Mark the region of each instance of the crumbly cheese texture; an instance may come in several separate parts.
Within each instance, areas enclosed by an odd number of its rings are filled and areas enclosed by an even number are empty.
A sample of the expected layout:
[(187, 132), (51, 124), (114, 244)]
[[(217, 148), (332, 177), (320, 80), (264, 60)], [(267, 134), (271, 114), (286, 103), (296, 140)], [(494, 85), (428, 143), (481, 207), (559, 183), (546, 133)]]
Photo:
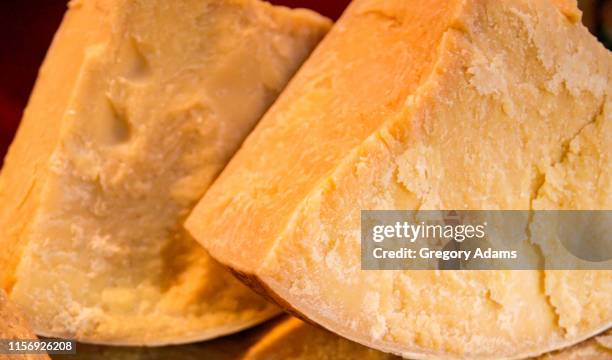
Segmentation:
[[(5, 340), (11, 339), (20, 340), (36, 340), (37, 338), (30, 326), (21, 312), (13, 303), (11, 303), (4, 291), (0, 289), (0, 339)], [(0, 359), (7, 360), (49, 360), (49, 357), (45, 354), (22, 354), (18, 355), (0, 354)]]
[(160, 0), (142, 1), (120, 0), (75, 1), (71, 4), (44, 63), (18, 133), (8, 155), (0, 179), (0, 284), (26, 312), (38, 334), (78, 339), (86, 342), (128, 344), (164, 344), (211, 338), (252, 325), (275, 314), (278, 310), (248, 290), (210, 257), (182, 227), (184, 219), (260, 118), (331, 25), (329, 20), (307, 10), (291, 10), (255, 0)]
[[(580, 13), (574, 1), (550, 0), (426, 0), (414, 2), (387, 0), (356, 0), (292, 81), (187, 220), (186, 227), (219, 261), (234, 268), (289, 308), (347, 338), (384, 351), (419, 359), (450, 358), (518, 358), (536, 355), (576, 343), (609, 327), (612, 322), (612, 271), (361, 271), (360, 266), (360, 209), (612, 209), (612, 105), (610, 80), (612, 56), (580, 23)], [(531, 224), (528, 219), (522, 225), (528, 245)], [(534, 255), (547, 253), (532, 243)]]

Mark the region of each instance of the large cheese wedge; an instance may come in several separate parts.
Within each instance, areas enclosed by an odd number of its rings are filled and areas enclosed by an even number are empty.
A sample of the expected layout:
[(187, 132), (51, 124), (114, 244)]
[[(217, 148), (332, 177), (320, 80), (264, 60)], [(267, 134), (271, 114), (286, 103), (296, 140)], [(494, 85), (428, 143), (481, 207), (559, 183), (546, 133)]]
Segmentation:
[(255, 0), (177, 0), (169, 1), (93, 0), (72, 2), (46, 58), (20, 128), (7, 157), (0, 181), (0, 284), (27, 313), (37, 333), (99, 343), (134, 344), (163, 344), (205, 339), (235, 331), (266, 319), (278, 311), (241, 284), (209, 257), (181, 226), (184, 219), (270, 104), (330, 26), (328, 19), (306, 10), (290, 10)]
[(286, 307), (343, 336), (376, 349), (415, 358), (514, 358), (532, 356), (576, 343), (606, 329), (612, 322), (612, 271), (362, 271), (360, 260), (360, 209), (612, 209), (612, 143), (611, 54), (580, 24), (580, 13), (573, 1), (531, 0), (355, 0), (259, 124), (187, 220), (186, 227), (214, 257)]
[[(29, 324), (22, 313), (8, 298), (5, 292), (0, 288), (0, 339), (4, 341), (9, 340), (37, 340), (37, 338)], [(50, 358), (45, 354), (15, 354), (8, 354), (3, 351), (0, 351), (0, 359), (7, 360), (47, 360)]]

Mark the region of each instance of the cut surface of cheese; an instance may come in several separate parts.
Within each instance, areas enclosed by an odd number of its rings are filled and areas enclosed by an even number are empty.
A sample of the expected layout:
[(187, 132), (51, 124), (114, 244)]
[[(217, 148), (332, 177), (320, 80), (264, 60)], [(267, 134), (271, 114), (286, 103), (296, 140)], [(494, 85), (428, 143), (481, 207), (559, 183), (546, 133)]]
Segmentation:
[(11, 299), (24, 309), (38, 334), (97, 343), (158, 345), (205, 339), (236, 331), (272, 316), (279, 311), (242, 285), (208, 255), (182, 227), (185, 217), (330, 26), (330, 21), (308, 10), (293, 10), (254, 0), (179, 0), (173, 1), (73, 0), (48, 53), (15, 140), (8, 153), (0, 179), (0, 287), (7, 289)]
[[(26, 319), (18, 308), (12, 303), (11, 303), (6, 294), (1, 288), (0, 291), (0, 339), (5, 340), (36, 340), (37, 338)], [(45, 354), (0, 354), (0, 359), (5, 360), (47, 360), (50, 358)]]
[[(355, 0), (265, 116), (187, 220), (186, 227), (216, 259), (239, 272), (245, 280), (291, 310), (347, 338), (380, 350), (418, 359), (449, 358), (525, 358), (574, 344), (608, 328), (612, 322), (612, 271), (362, 271), (360, 261), (360, 209), (612, 209), (612, 102), (610, 88), (612, 56), (580, 23), (580, 13), (573, 1), (489, 0), (419, 1)], [(529, 222), (525, 221), (525, 239), (529, 245)]]

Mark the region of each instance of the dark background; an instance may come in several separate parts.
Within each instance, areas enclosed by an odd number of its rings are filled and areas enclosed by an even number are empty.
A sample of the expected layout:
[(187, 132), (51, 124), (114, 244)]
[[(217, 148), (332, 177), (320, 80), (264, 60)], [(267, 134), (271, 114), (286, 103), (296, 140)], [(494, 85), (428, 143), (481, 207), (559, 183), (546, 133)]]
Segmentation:
[[(37, 72), (55, 31), (59, 25), (66, 7), (67, 0), (0, 0), (0, 166), (8, 145), (12, 140), (36, 77)], [(612, 0), (580, 0), (584, 13), (583, 20), (592, 31), (600, 36), (600, 40), (610, 47), (610, 28), (604, 25), (612, 23)], [(294, 7), (308, 7), (334, 19), (338, 18), (350, 0), (270, 0), (270, 2)], [(418, 0), (397, 0), (401, 1), (420, 1)]]

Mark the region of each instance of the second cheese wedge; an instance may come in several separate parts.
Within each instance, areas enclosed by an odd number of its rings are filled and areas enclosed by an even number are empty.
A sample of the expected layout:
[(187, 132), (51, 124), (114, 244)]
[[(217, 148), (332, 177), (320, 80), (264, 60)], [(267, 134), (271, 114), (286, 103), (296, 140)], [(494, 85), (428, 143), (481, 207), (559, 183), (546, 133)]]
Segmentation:
[(532, 356), (584, 340), (612, 325), (612, 271), (361, 271), (360, 236), (360, 209), (612, 209), (612, 108), (611, 89), (612, 55), (580, 24), (580, 13), (573, 1), (549, 0), (356, 0), (252, 133), (187, 221), (187, 228), (219, 260), (286, 307), (343, 336), (369, 346), (412, 358), (515, 358)]
[(569, 348), (544, 355), (538, 358), (538, 360), (612, 360), (612, 330), (609, 331), (583, 342)]
[(246, 360), (283, 360), (287, 359), (298, 360), (347, 360), (351, 359), (372, 360), (399, 360), (399, 357), (371, 349), (343, 338), (333, 333), (306, 323), (294, 317), (290, 317), (270, 328), (245, 354), (241, 359)]
[[(294, 318), (287, 318), (266, 330), (265, 334), (249, 349), (241, 359), (246, 360), (283, 360), (287, 359), (298, 360), (350, 360), (354, 359), (375, 360), (397, 360), (401, 358), (357, 344), (325, 330)], [(612, 360), (612, 329), (610, 331), (587, 340), (569, 348), (564, 349), (538, 357), (537, 360)]]
[(165, 344), (205, 339), (240, 330), (274, 315), (278, 310), (257, 296), (217, 264), (182, 228), (183, 220), (247, 135), (330, 26), (330, 21), (310, 11), (286, 9), (255, 0), (102, 0), (74, 1), (70, 7), (49, 51), (17, 135), (0, 177), (0, 287), (7, 289), (11, 299), (24, 309), (37, 333), (47, 336), (74, 338), (87, 342), (122, 344)]
[(7, 346), (6, 340), (14, 340), (19, 341), (34, 340), (38, 339), (20, 310), (10, 301), (4, 291), (0, 288), (0, 339), (4, 340), (1, 348), (0, 358), (4, 360), (49, 360), (49, 356), (43, 353), (38, 354), (34, 353), (15, 353), (11, 355), (5, 353)]

